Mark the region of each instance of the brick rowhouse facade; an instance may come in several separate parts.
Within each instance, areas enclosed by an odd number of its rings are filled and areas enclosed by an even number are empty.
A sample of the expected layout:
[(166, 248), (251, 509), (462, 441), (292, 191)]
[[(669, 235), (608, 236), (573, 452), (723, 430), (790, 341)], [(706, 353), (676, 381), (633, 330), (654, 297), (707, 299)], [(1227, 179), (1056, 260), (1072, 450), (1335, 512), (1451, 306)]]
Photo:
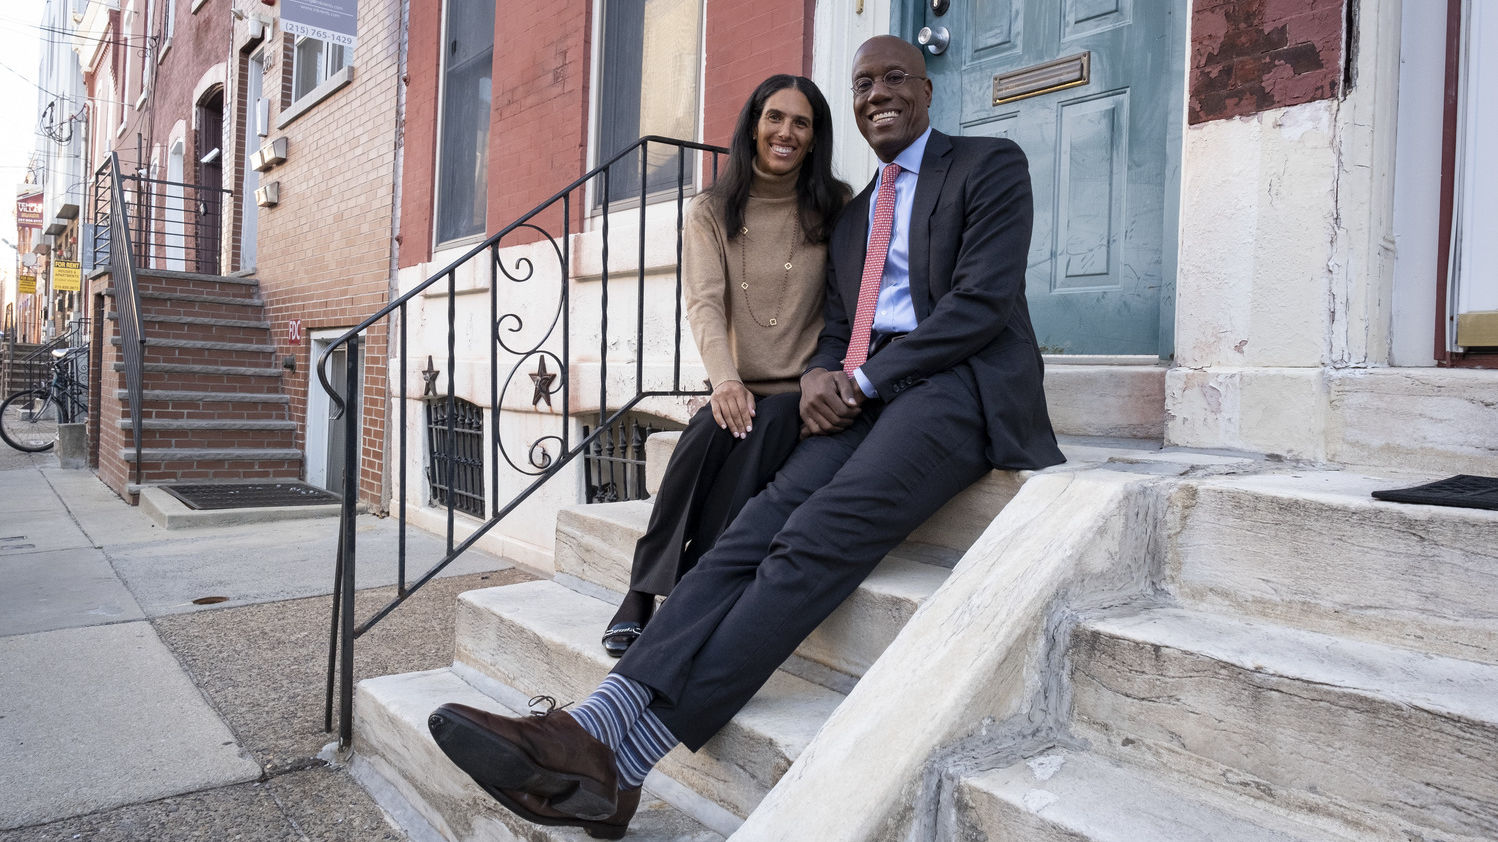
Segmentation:
[[(593, 164), (585, 158), (590, 133), (598, 127), (588, 125), (594, 3), (590, 0), (572, 0), (555, 6), (501, 1), (496, 12), (494, 71), (494, 102), (490, 126), (486, 232), (495, 232), (585, 172)], [(742, 101), (765, 76), (778, 73), (810, 74), (813, 0), (770, 0), (747, 9), (736, 5), (707, 3), (705, 25), (702, 140), (726, 145)], [(412, 5), (409, 34), (409, 61), (402, 191), (400, 265), (408, 267), (432, 258), (442, 3)]]
[[(291, 103), (294, 41), (275, 26), (267, 28), (264, 40), (251, 38), (251, 21), (236, 22), (225, 144), (233, 153), (225, 169), (237, 191), (229, 247), (237, 262), (245, 203), (255, 203), (254, 195), (241, 195), (247, 156), (257, 150), (244, 148), (245, 83), (250, 54), (264, 50), (263, 97), (268, 100), (269, 132), (260, 142), (286, 141), (286, 160), (261, 172), (259, 184), (279, 184), (279, 203), (256, 209), (258, 228), (255, 263), (252, 274), (259, 282), (279, 359), (293, 358), (295, 369), (285, 371), (283, 384), (290, 399), (290, 417), (298, 421), (297, 446), (306, 452), (309, 384), (315, 376), (312, 337), (314, 331), (351, 328), (385, 304), (391, 287), (393, 188), (398, 142), (396, 122), (401, 36), (400, 0), (360, 0), (357, 47), (351, 53), (350, 81), (313, 103), (313, 94)], [(386, 355), (384, 326), (376, 326), (365, 335), (360, 390), (363, 435), (359, 447), (360, 499), (378, 504), (383, 494), (386, 443)], [(290, 342), (290, 321), (301, 321), (300, 344)]]

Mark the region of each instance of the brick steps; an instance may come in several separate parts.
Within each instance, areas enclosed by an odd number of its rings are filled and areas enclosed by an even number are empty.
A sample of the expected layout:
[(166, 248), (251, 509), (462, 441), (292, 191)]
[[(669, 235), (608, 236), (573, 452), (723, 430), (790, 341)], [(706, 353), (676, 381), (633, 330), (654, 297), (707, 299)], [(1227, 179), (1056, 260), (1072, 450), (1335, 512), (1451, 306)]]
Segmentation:
[[(142, 448), (213, 448), (220, 449), (236, 447), (246, 441), (254, 441), (258, 446), (285, 450), (295, 448), (297, 426), (295, 422), (287, 419), (165, 419), (151, 418), (142, 420)], [(128, 421), (122, 418), (118, 424), (123, 431), (128, 431)]]
[[(283, 392), (283, 370), (275, 364), (275, 350), (257, 281), (177, 272), (153, 272), (137, 279), (146, 340), (142, 382), (142, 447), (139, 480), (142, 484), (188, 480), (299, 479), (302, 473), (302, 456), (296, 446), (298, 424), (287, 417), (291, 399)], [(130, 440), (129, 410), (119, 338), (112, 335), (106, 368), (112, 388), (104, 390), (118, 401), (100, 420), (119, 432), (100, 448), (101, 475), (116, 486), (135, 476), (135, 452)], [(117, 323), (117, 312), (108, 313), (111, 323)], [(115, 488), (128, 498), (127, 488)], [(106, 459), (115, 463), (106, 470)]]

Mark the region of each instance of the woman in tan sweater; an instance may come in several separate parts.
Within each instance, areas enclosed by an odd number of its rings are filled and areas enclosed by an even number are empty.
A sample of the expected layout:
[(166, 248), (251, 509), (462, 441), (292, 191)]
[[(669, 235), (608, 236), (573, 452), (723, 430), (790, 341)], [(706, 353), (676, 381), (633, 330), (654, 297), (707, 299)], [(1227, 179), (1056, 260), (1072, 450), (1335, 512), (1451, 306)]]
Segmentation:
[(605, 649), (616, 658), (623, 655), (651, 617), (657, 595), (665, 595), (711, 546), (747, 500), (764, 487), (799, 440), (799, 380), (822, 325), (826, 239), (851, 190), (832, 175), (832, 115), (824, 97), (810, 79), (782, 74), (765, 79), (743, 106), (735, 128), (726, 170), (709, 192), (694, 201), (685, 220), (683, 270), (687, 310), (692, 330), (713, 389), (709, 404), (692, 417), (668, 463), (646, 532), (637, 543), (629, 591), (602, 638)]

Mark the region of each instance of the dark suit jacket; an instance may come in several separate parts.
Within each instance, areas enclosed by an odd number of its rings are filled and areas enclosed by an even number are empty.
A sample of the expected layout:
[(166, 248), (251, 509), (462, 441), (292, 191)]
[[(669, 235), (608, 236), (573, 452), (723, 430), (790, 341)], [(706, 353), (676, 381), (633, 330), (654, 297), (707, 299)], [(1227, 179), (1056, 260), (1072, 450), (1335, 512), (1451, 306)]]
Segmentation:
[[(1033, 216), (1028, 164), (1021, 149), (1008, 139), (954, 137), (932, 130), (922, 161), (910, 222), (910, 292), (919, 326), (901, 341), (888, 346), (862, 367), (881, 398), (892, 401), (903, 391), (933, 373), (966, 366), (974, 378), (989, 434), (988, 459), (995, 468), (1034, 469), (1064, 462), (1050, 424), (1043, 389), (1043, 364), (1031, 325), (1025, 295), (1025, 276)], [(868, 233), (868, 207), (876, 185), (872, 182), (845, 209), (830, 240), (824, 328), (808, 368), (841, 369), (858, 295)]]

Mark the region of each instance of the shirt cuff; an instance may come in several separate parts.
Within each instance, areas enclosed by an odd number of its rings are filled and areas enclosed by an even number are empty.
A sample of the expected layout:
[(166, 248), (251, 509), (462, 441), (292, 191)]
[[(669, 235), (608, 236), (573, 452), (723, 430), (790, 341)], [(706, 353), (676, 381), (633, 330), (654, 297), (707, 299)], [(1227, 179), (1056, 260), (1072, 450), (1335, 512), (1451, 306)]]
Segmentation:
[(853, 378), (861, 390), (867, 398), (878, 398), (877, 393), (873, 385), (863, 373), (861, 367), (853, 371)]

